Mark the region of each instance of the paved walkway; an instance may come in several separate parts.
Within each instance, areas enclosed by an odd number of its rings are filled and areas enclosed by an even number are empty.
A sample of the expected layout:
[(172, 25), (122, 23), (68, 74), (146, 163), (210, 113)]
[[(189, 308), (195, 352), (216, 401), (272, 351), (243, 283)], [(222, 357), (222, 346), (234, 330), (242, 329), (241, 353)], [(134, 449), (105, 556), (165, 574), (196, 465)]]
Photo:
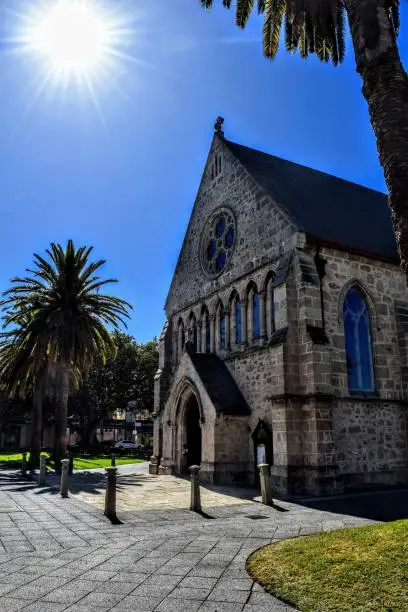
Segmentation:
[[(39, 488), (33, 483), (9, 474), (0, 474), (0, 610), (6, 612), (18, 610), (45, 612), (73, 611), (78, 612), (130, 611), (145, 612), (284, 612), (292, 609), (268, 595), (245, 572), (245, 561), (252, 551), (268, 543), (293, 536), (370, 523), (368, 519), (354, 517), (282, 502), (275, 508), (268, 508), (244, 496), (241, 490), (239, 499), (232, 497), (233, 491), (209, 491), (204, 510), (215, 519), (206, 519), (187, 510), (188, 499), (180, 507), (180, 500), (187, 490), (185, 481), (173, 479), (160, 480), (137, 473), (121, 476), (128, 481), (122, 485), (119, 515), (124, 524), (115, 526), (103, 517), (100, 501), (91, 504), (86, 501), (103, 499), (100, 474), (73, 478), (73, 484), (78, 493), (64, 500), (51, 488)], [(154, 487), (163, 504), (154, 503)], [(145, 493), (151, 502), (142, 501)]]

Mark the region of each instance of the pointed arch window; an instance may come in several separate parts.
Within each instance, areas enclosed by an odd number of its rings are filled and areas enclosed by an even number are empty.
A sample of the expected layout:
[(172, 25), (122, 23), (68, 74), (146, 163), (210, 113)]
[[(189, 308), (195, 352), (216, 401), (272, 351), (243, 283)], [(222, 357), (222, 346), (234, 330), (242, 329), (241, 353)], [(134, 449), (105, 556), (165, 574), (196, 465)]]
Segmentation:
[(371, 392), (375, 391), (370, 320), (369, 313), (366, 300), (358, 288), (352, 287), (346, 294), (343, 306), (343, 311), (346, 357), (347, 358), (348, 386), (350, 391)]
[(273, 333), (276, 331), (275, 314), (275, 299), (273, 283), (271, 283), (270, 292), (270, 304), (271, 324), (271, 333)]
[(242, 342), (242, 308), (241, 303), (239, 299), (237, 299), (235, 303), (235, 338), (236, 344), (238, 344)]
[(206, 353), (210, 353), (211, 345), (211, 338), (210, 321), (208, 315), (206, 318), (206, 328), (205, 339)]
[(253, 338), (259, 338), (261, 334), (260, 325), (260, 297), (258, 293), (254, 293), (252, 299), (252, 303), (253, 311), (252, 315), (253, 331)]
[(219, 311), (219, 345), (220, 349), (225, 349), (226, 347), (226, 322), (224, 310), (221, 308)]
[(194, 351), (197, 351), (197, 325), (196, 321), (194, 317), (193, 316), (190, 320), (190, 325), (189, 340), (192, 342)]

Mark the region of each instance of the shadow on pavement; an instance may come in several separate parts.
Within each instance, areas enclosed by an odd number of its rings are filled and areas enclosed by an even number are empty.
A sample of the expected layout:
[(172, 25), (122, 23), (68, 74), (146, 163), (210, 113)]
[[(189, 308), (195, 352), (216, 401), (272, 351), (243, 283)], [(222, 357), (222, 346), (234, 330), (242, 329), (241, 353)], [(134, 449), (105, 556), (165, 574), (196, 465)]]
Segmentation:
[[(106, 483), (106, 475), (102, 473), (89, 473), (83, 472), (69, 477), (68, 482), (68, 487), (71, 492), (85, 492), (97, 495), (101, 495), (105, 493)], [(132, 487), (138, 487), (143, 486), (142, 477), (135, 474), (129, 475), (122, 475), (117, 478), (116, 491), (119, 492)], [(38, 489), (37, 494), (41, 494), (47, 492), (56, 494), (59, 493), (59, 480), (54, 476), (49, 478), (49, 485)]]
[(311, 508), (314, 508), (319, 510), (386, 522), (408, 518), (408, 489), (402, 490), (392, 490), (368, 493), (357, 493), (344, 496), (325, 498), (301, 500), (296, 500), (295, 503)]

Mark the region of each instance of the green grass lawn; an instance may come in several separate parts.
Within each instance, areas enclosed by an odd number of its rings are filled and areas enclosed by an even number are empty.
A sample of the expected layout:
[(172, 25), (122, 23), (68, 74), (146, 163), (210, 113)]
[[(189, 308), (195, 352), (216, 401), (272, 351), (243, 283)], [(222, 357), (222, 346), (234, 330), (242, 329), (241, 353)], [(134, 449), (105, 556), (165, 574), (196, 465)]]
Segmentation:
[(295, 538), (269, 545), (253, 553), (247, 561), (247, 570), (267, 591), (291, 604), (302, 612), (399, 612), (408, 611), (408, 519), (390, 523), (324, 533), (320, 535)]
[[(83, 470), (95, 468), (103, 468), (111, 465), (111, 456), (91, 455), (93, 456), (82, 456), (74, 457), (74, 470)], [(14, 453), (10, 454), (0, 454), (0, 465), (7, 468), (12, 469), (21, 467), (22, 455), (21, 453)], [(143, 462), (145, 459), (140, 459), (133, 456), (121, 456), (116, 458), (116, 465), (130, 464)], [(52, 469), (52, 466), (47, 463), (48, 469)]]
[[(111, 464), (111, 457), (101, 456), (89, 456), (84, 457), (74, 457), (74, 470), (83, 470), (95, 468), (100, 468), (109, 467)], [(121, 456), (116, 458), (116, 466), (120, 465), (129, 464), (139, 463), (145, 461), (144, 459), (137, 458), (133, 456)]]

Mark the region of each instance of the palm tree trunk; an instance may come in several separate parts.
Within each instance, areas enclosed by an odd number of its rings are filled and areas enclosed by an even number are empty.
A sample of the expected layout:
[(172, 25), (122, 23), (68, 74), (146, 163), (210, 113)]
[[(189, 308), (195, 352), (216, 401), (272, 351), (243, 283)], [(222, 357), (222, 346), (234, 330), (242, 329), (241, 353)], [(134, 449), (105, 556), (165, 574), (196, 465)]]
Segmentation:
[(54, 453), (55, 469), (60, 471), (61, 465), (61, 460), (67, 456), (67, 422), (68, 408), (69, 386), (69, 367), (64, 363), (60, 368), (58, 379), (58, 383), (59, 387), (58, 392), (58, 398), (55, 416), (55, 434)]
[(40, 388), (35, 390), (33, 400), (31, 432), (30, 455), (29, 466), (30, 464), (30, 469), (35, 469), (39, 467), (39, 461), (41, 449), (42, 414), (42, 393)]
[(367, 101), (371, 121), (377, 141), (377, 146), (389, 193), (389, 203), (392, 213), (392, 218), (403, 269), (408, 277), (408, 78), (401, 61), (393, 29), (385, 9), (385, 0), (345, 0), (356, 59), (357, 70), (363, 81), (363, 94)]

